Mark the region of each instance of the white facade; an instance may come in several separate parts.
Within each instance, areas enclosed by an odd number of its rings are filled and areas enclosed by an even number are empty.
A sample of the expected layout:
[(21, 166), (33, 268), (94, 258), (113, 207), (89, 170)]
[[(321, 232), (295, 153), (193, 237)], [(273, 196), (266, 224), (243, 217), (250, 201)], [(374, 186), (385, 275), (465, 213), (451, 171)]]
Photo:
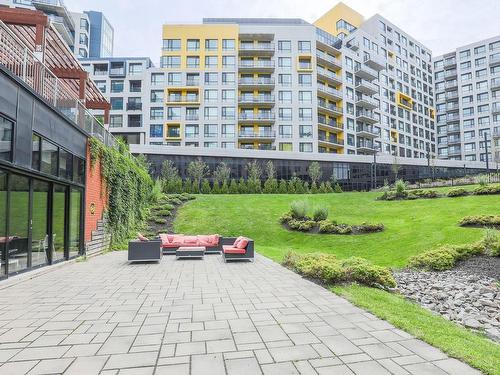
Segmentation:
[(87, 58), (89, 55), (90, 31), (90, 23), (88, 15), (84, 13), (76, 13), (72, 12), (71, 14), (75, 26), (74, 39), (74, 54), (79, 58)]

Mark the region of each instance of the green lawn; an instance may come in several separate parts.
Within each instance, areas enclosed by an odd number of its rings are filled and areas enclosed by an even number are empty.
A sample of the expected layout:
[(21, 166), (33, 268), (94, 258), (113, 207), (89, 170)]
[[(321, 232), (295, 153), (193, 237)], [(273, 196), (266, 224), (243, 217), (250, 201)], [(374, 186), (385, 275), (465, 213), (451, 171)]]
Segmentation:
[(417, 305), (397, 295), (380, 290), (357, 285), (345, 286), (333, 287), (332, 291), (346, 298), (358, 306), (368, 310), (377, 316), (389, 322), (395, 326), (439, 348), (451, 356), (462, 360), (490, 375), (500, 375), (500, 345), (493, 343), (479, 334), (474, 333), (462, 327), (424, 309)]
[[(334, 253), (342, 258), (350, 256), (361, 256), (380, 265), (395, 267), (404, 267), (411, 256), (445, 243), (456, 244), (471, 242), (480, 239), (483, 231), (479, 229), (458, 227), (457, 223), (463, 216), (478, 214), (497, 214), (500, 206), (500, 196), (471, 196), (455, 198), (424, 199), (409, 201), (375, 201), (380, 192), (352, 192), (339, 194), (297, 195), (201, 195), (181, 208), (175, 222), (175, 232), (187, 234), (216, 233), (229, 236), (245, 235), (255, 240), (256, 251), (279, 262), (288, 249), (303, 253), (312, 252)], [(328, 207), (331, 219), (350, 224), (358, 224), (364, 221), (376, 223), (381, 221), (386, 227), (384, 232), (360, 235), (309, 234), (288, 231), (281, 226), (277, 219), (289, 209), (290, 203), (295, 200), (306, 200), (313, 206), (323, 206)]]

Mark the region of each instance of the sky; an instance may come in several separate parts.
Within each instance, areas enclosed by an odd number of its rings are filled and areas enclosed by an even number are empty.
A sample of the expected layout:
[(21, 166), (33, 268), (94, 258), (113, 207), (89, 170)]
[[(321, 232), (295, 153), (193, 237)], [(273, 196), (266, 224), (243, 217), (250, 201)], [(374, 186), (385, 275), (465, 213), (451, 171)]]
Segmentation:
[[(338, 0), (250, 0), (146, 0), (134, 1), (112, 0), (64, 0), (68, 10), (79, 12), (86, 10), (102, 11), (115, 29), (114, 56), (149, 56), (158, 67), (161, 48), (161, 32), (163, 24), (201, 23), (203, 17), (260, 17), (301, 18), (312, 23), (323, 14), (337, 4)], [(344, 0), (344, 2), (367, 18), (378, 13), (432, 50), (434, 56), (453, 51), (455, 48), (500, 34), (500, 0)]]

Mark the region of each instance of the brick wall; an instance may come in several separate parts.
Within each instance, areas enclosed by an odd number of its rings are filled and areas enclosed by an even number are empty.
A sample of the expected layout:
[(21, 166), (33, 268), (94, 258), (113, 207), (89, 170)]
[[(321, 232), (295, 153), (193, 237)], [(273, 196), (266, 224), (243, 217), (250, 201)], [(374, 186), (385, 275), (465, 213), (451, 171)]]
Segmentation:
[(105, 184), (101, 176), (101, 166), (99, 161), (92, 168), (90, 161), (90, 148), (88, 143), (87, 145), (86, 181), (86, 191), (85, 224), (85, 235), (84, 239), (86, 243), (91, 240), (92, 232), (97, 229), (98, 221), (102, 219), (105, 208), (107, 204), (107, 197), (105, 189)]

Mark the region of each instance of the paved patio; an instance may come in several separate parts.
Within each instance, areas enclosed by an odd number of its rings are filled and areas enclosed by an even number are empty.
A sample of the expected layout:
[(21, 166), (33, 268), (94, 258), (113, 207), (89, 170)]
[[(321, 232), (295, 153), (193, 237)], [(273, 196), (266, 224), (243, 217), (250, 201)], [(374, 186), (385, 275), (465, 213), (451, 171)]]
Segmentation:
[(473, 369), (399, 330), (339, 297), (260, 256), (252, 263), (223, 263), (219, 255), (206, 256), (204, 260), (175, 260), (174, 256), (164, 257), (160, 264), (126, 264), (126, 252), (116, 252), (90, 259), (86, 262), (70, 264), (51, 272), (0, 291), (0, 374), (62, 374), (102, 375), (193, 374), (213, 375), (298, 374), (419, 374), (480, 374)]

